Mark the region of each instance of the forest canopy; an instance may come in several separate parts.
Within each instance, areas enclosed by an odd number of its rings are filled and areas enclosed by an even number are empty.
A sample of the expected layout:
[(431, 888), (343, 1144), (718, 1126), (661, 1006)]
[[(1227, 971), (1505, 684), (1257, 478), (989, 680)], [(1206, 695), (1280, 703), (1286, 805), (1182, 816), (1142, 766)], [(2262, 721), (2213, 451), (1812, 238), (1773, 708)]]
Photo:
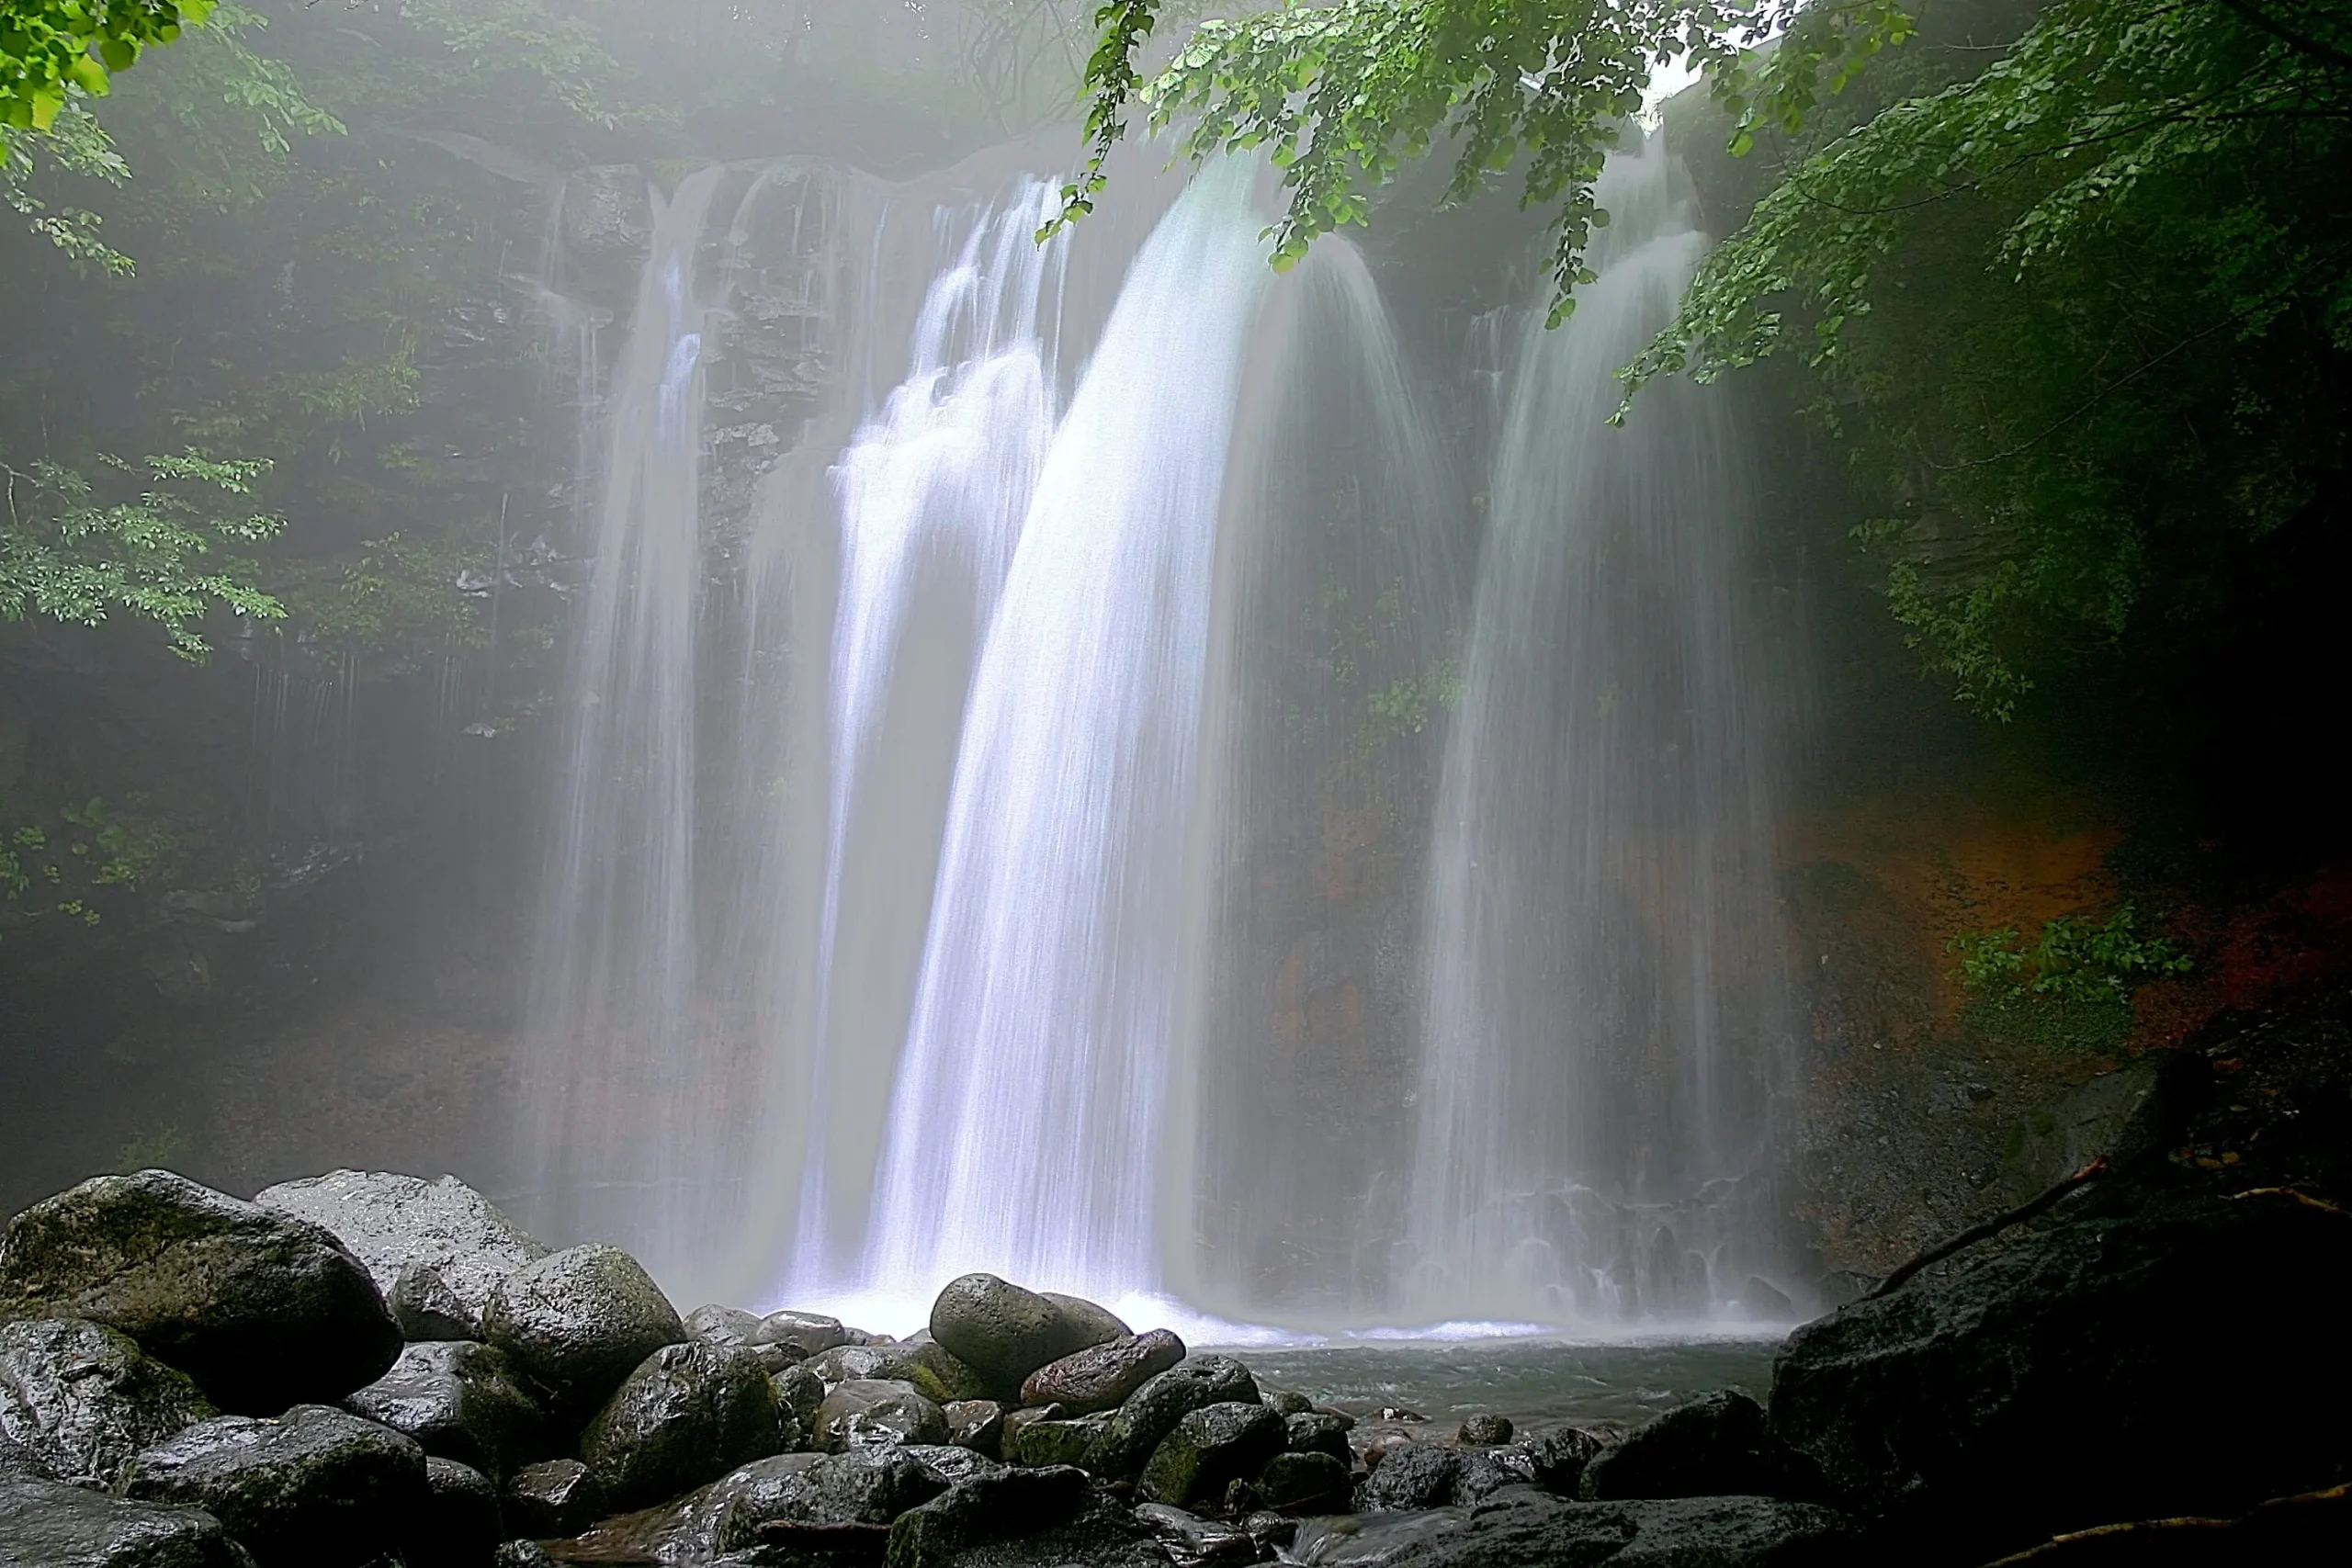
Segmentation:
[(1685, 145), (1693, 161), (1754, 160), (1730, 233), (1702, 265), (1676, 321), (1624, 373), (1629, 393), (1665, 373), (1709, 378), (1794, 349), (1818, 423), (1845, 452), (1875, 514), (1855, 532), (1881, 559), (1889, 602), (1924, 662), (1978, 713), (2007, 719), (2027, 693), (2129, 649), (2225, 635), (2243, 576), (2275, 535), (2337, 527), (2344, 480), (2347, 354), (2352, 354), (2352, 185), (2341, 177), (2352, 120), (2352, 16), (2323, 0), (1857, 1), (1797, 6), (1780, 0), (1360, 0), (1279, 6), (1197, 27), (1148, 82), (1135, 62), (1162, 18), (1158, 0), (1106, 4), (1089, 72), (1091, 163), (1066, 192), (1067, 216), (1081, 214), (1102, 187), (1102, 161), (1136, 100), (1194, 156), (1262, 147), (1281, 168), (1289, 202), (1272, 229), (1277, 266), (1291, 264), (1318, 235), (1369, 219), (1382, 188), (1415, 158), (1451, 156), (1450, 200), (1464, 201), (1509, 173), (1553, 221), (1556, 321), (1571, 309), (1596, 209), (1591, 188), (1654, 69), (1680, 59), (1703, 73), (1712, 110), (1680, 116), (1713, 145)]

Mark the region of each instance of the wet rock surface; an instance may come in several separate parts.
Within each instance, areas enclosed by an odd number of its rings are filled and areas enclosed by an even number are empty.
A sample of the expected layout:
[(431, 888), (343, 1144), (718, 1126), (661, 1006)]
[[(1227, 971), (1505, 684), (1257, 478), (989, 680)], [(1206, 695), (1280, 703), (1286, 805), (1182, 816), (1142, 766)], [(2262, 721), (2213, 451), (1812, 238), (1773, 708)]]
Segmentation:
[[(515, 1270), (548, 1255), (549, 1249), (524, 1232), (480, 1193), (450, 1175), (429, 1180), (394, 1173), (340, 1170), (263, 1189), (254, 1203), (311, 1222), (332, 1233), (367, 1268), (386, 1297), (406, 1302), (423, 1327), (444, 1328), (436, 1317), (455, 1318), (469, 1337), (479, 1336), (481, 1314), (500, 1282)], [(418, 1272), (406, 1292), (398, 1290), (402, 1272), (413, 1269)], [(444, 1332), (412, 1337), (452, 1337)]]
[(1144, 1382), (1113, 1416), (1097, 1451), (1101, 1473), (1113, 1478), (1138, 1473), (1164, 1438), (1191, 1411), (1216, 1403), (1260, 1403), (1259, 1388), (1246, 1367), (1227, 1356), (1207, 1355), (1193, 1357)]
[(411, 1437), (430, 1455), (458, 1461), (495, 1478), (540, 1455), (545, 1439), (543, 1416), (536, 1402), (524, 1391), (506, 1355), (493, 1347), (470, 1341), (411, 1343), (383, 1377), (343, 1402), (351, 1412)]
[(1765, 1411), (1755, 1400), (1735, 1391), (1720, 1391), (1660, 1414), (1593, 1458), (1582, 1471), (1577, 1495), (1591, 1501), (1761, 1493), (1771, 1489), (1772, 1478), (1765, 1455)]
[(1852, 1520), (1826, 1507), (1746, 1496), (1597, 1503), (1571, 1502), (1527, 1488), (1503, 1493), (1476, 1506), (1306, 1521), (1290, 1548), (1292, 1561), (1319, 1568), (1581, 1568), (1604, 1562), (1618, 1568), (1839, 1568), (1865, 1562)]
[(125, 1462), (141, 1450), (218, 1413), (187, 1376), (147, 1356), (126, 1335), (87, 1321), (46, 1319), (0, 1325), (0, 1448), (11, 1448), (47, 1479), (82, 1485), (111, 1487)]
[(1179, 1364), (1186, 1356), (1182, 1340), (1168, 1330), (1156, 1330), (1141, 1336), (1126, 1336), (1083, 1348), (1044, 1366), (1029, 1375), (1021, 1387), (1021, 1402), (1027, 1406), (1059, 1403), (1071, 1416), (1114, 1410), (1152, 1377)]
[(424, 1507), (410, 1535), (407, 1554), (413, 1568), (442, 1564), (448, 1568), (487, 1568), (503, 1535), (499, 1494), (491, 1479), (473, 1468), (449, 1460), (428, 1456), (426, 1462), (426, 1496)]
[(228, 1416), (198, 1425), (141, 1453), (126, 1467), (119, 1490), (133, 1500), (196, 1506), (214, 1516), (264, 1568), (319, 1568), (361, 1563), (404, 1539), (428, 1502), (425, 1455), (413, 1441), (390, 1429), (326, 1405), (299, 1405), (276, 1420)]
[(829, 1451), (839, 1452), (876, 1444), (944, 1444), (950, 1436), (943, 1409), (910, 1382), (892, 1380), (853, 1380), (837, 1383), (816, 1411), (812, 1429), (817, 1444)]
[(1230, 1483), (1248, 1480), (1283, 1449), (1287, 1437), (1283, 1417), (1261, 1403), (1225, 1402), (1207, 1404), (1183, 1415), (1155, 1449), (1136, 1487), (1138, 1497), (1182, 1507), (1222, 1498)]
[[(2108, 1521), (2188, 1514), (2236, 1515), (2264, 1499), (2341, 1480), (2352, 1444), (2341, 1427), (2315, 1440), (2307, 1416), (2352, 1400), (2352, 1363), (2341, 1337), (2340, 1282), (2352, 1275), (2352, 1221), (2288, 1193), (2186, 1199), (2012, 1235), (1796, 1331), (1775, 1363), (1770, 1434), (1811, 1465), (1836, 1501), (1942, 1541), (1954, 1560)], [(2183, 1441), (2183, 1433), (2227, 1433), (2227, 1442)]]
[(989, 1274), (975, 1273), (952, 1280), (936, 1297), (928, 1325), (934, 1340), (998, 1389), (1016, 1392), (1031, 1372), (1098, 1341), (1125, 1333), (1125, 1325), (1103, 1310), (1074, 1298), (1053, 1299)]
[(543, 1393), (553, 1416), (579, 1420), (600, 1404), (654, 1350), (686, 1340), (684, 1324), (661, 1290), (635, 1259), (615, 1247), (592, 1244), (558, 1252), (522, 1268), (501, 1280), (484, 1312), (483, 1338), (508, 1354), (520, 1372)]
[(221, 1194), (164, 1170), (95, 1178), (17, 1214), (0, 1241), (0, 1318), (80, 1317), (119, 1329), (153, 1357), (188, 1374), (214, 1404), (230, 1411), (273, 1414), (299, 1401), (337, 1399), (380, 1376), (399, 1353), (401, 1334), (368, 1272), (331, 1235), (313, 1224)]
[(516, 1472), (508, 1479), (503, 1495), (503, 1515), (509, 1527), (536, 1540), (576, 1536), (609, 1511), (602, 1488), (586, 1465), (576, 1459), (560, 1459), (534, 1463)]
[(14, 1472), (0, 1465), (0, 1568), (253, 1568), (254, 1559), (232, 1539), (220, 1520), (200, 1509), (119, 1500), (80, 1487)]
[(705, 1343), (667, 1346), (654, 1352), (626, 1378), (580, 1435), (579, 1453), (616, 1507), (635, 1507), (670, 1497), (783, 1449), (787, 1427), (759, 1355), (747, 1348)]
[(891, 1568), (919, 1568), (922, 1565), (955, 1562), (989, 1547), (1040, 1534), (1069, 1522), (1089, 1501), (1088, 1476), (1071, 1467), (1043, 1467), (978, 1475), (956, 1483), (943, 1494), (899, 1515), (893, 1522), (886, 1553)]

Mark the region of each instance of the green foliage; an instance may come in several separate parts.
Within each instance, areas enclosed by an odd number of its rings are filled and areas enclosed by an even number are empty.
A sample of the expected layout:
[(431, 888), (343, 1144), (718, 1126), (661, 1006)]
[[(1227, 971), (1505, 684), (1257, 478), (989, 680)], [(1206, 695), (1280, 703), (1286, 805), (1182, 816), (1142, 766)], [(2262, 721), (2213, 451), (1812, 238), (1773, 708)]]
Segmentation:
[(1168, 68), (1147, 86), (1133, 62), (1160, 22), (1160, 0), (1112, 0), (1097, 12), (1098, 42), (1087, 70), (1089, 158), (1052, 229), (1091, 209), (1109, 150), (1125, 135), (1126, 106), (1140, 94), (1150, 105), (1154, 128), (1191, 117), (1182, 145), (1193, 157), (1262, 147), (1281, 171), (1289, 202), (1272, 231), (1275, 266), (1292, 266), (1319, 235), (1367, 220), (1376, 189), (1441, 143), (1454, 149), (1447, 200), (1463, 201), (1521, 164), (1521, 203), (1553, 211), (1556, 323), (1571, 310), (1574, 288), (1591, 279), (1581, 259), (1591, 230), (1607, 222), (1591, 194), (1605, 155), (1619, 144), (1655, 68), (1680, 57), (1706, 73), (1716, 98), (1736, 115), (1735, 137), (1750, 141), (1759, 123), (1800, 123), (1821, 92), (1838, 90), (1865, 59), (1908, 34), (1908, 16), (1890, 0), (1863, 0), (1825, 10), (1798, 43), (1755, 65), (1742, 52), (1787, 28), (1800, 11), (1795, 0), (1626, 0), (1610, 6), (1545, 0), (1291, 0), (1251, 15), (1201, 22)]
[(2045, 922), (2038, 941), (2029, 947), (2015, 928), (1962, 933), (1952, 939), (1948, 949), (1960, 956), (1956, 976), (1964, 987), (1997, 1001), (2012, 1002), (2030, 998), (2049, 998), (2062, 1004), (2121, 1000), (2147, 981), (2189, 973), (2193, 962), (2166, 939), (2140, 933), (2133, 907), (2127, 901), (2102, 924), (2083, 917), (2065, 917)]
[(102, 923), (100, 906), (110, 893), (137, 889), (168, 874), (187, 846), (187, 839), (148, 810), (142, 797), (114, 808), (103, 798), (95, 797), (32, 814), (0, 812), (0, 903), (20, 920), (47, 915), (78, 926), (94, 927)]
[(105, 96), (110, 90), (112, 73), (128, 70), (146, 48), (173, 41), (186, 26), (200, 25), (214, 7), (214, 0), (11, 0), (0, 9), (0, 148), (5, 148), (16, 131), (51, 131), (73, 96)]
[(40, 460), (22, 471), (3, 464), (8, 515), (0, 528), (0, 623), (37, 616), (65, 623), (96, 626), (117, 609), (163, 626), (175, 653), (199, 662), (210, 651), (197, 626), (216, 607), (266, 620), (281, 617), (284, 607), (257, 585), (256, 568), (242, 550), (278, 535), (285, 520), (274, 513), (248, 508), (254, 484), (270, 468), (262, 460), (214, 460), (193, 449), (175, 456), (152, 456), (140, 465), (102, 457), (102, 479), (139, 485), (135, 494), (110, 500), (84, 473)]
[(1979, 75), (1929, 83), (1845, 127), (1825, 127), (1788, 146), (1784, 177), (1702, 265), (1677, 321), (1629, 369), (1629, 388), (1681, 370), (1705, 379), (1792, 349), (1815, 379), (1820, 421), (1844, 443), (1881, 516), (1858, 532), (1883, 566), (1890, 604), (1925, 664), (1978, 712), (2006, 720), (2025, 693), (2149, 626), (2193, 627), (2220, 599), (2233, 562), (2342, 480), (2346, 353), (2352, 350), (2352, 191), (2340, 174), (2352, 140), (2352, 35), (2339, 13), (2297, 0), (2057, 0)]
[(306, 566), (285, 596), (300, 637), (320, 648), (366, 656), (392, 670), (410, 670), (455, 649), (480, 647), (486, 638), (474, 603), (458, 585), (477, 580), (486, 583), (494, 564), (492, 552), (480, 545), (446, 536), (424, 538), (396, 533), (367, 542), (352, 558)]

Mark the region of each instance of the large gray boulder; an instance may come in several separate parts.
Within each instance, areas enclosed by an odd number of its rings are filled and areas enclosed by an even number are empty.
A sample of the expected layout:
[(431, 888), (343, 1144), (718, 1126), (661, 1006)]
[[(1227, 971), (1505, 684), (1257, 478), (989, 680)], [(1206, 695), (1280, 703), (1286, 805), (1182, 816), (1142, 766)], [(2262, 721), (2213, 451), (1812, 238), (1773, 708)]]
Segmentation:
[(253, 1559), (230, 1536), (219, 1519), (199, 1509), (122, 1501), (77, 1486), (0, 1469), (0, 1568), (253, 1568)]
[(1751, 1496), (1589, 1503), (1567, 1501), (1525, 1487), (1501, 1493), (1476, 1507), (1317, 1518), (1303, 1521), (1286, 1556), (1307, 1568), (1589, 1568), (1605, 1562), (1609, 1568), (1858, 1568), (1862, 1562), (1852, 1520), (1828, 1508)]
[(1462, 1468), (1462, 1453), (1453, 1445), (1433, 1442), (1409, 1442), (1387, 1450), (1363, 1486), (1363, 1506), (1369, 1511), (1422, 1512), (1452, 1503), (1455, 1483)]
[(1334, 1412), (1308, 1411), (1284, 1416), (1286, 1448), (1295, 1452), (1315, 1452), (1328, 1454), (1343, 1466), (1352, 1467), (1354, 1458), (1348, 1435), (1354, 1425), (1350, 1417)]
[(847, 1331), (838, 1319), (826, 1315), (786, 1310), (768, 1314), (763, 1321), (764, 1341), (795, 1353), (803, 1359), (847, 1342)]
[(936, 1297), (928, 1324), (933, 1339), (1001, 1392), (1017, 1391), (1030, 1372), (1109, 1336), (1102, 1335), (1105, 1322), (990, 1274), (974, 1273), (952, 1280)]
[(534, 1539), (554, 1539), (576, 1536), (609, 1511), (602, 1488), (585, 1464), (574, 1458), (541, 1461), (520, 1469), (507, 1479), (503, 1495), (503, 1510), (508, 1528)]
[(11, 1447), (49, 1480), (110, 1488), (125, 1462), (141, 1450), (218, 1413), (186, 1375), (145, 1355), (125, 1334), (78, 1319), (36, 1319), (0, 1325), (0, 1448)]
[(1186, 1414), (1208, 1404), (1221, 1403), (1261, 1403), (1260, 1392), (1248, 1368), (1226, 1356), (1207, 1355), (1192, 1358), (1149, 1379), (1114, 1413), (1096, 1450), (1099, 1473), (1114, 1479), (1139, 1473), (1159, 1443)]
[(580, 1435), (579, 1455), (596, 1476), (614, 1507), (636, 1508), (680, 1494), (783, 1449), (786, 1426), (762, 1359), (748, 1348), (695, 1342), (657, 1349), (625, 1379)]
[(1767, 1493), (1775, 1480), (1765, 1453), (1765, 1412), (1753, 1399), (1736, 1391), (1717, 1391), (1659, 1414), (1628, 1434), (1620, 1443), (1602, 1450), (1584, 1468), (1577, 1495), (1589, 1501)]
[(1294, 1516), (1346, 1512), (1350, 1503), (1352, 1477), (1348, 1465), (1320, 1451), (1287, 1451), (1275, 1454), (1261, 1466), (1250, 1485), (1258, 1506)]
[(1057, 1418), (1041, 1419), (1009, 1427), (1001, 1441), (1001, 1452), (1006, 1461), (1032, 1467), (1063, 1466), (1093, 1469), (1097, 1461), (1094, 1456), (1107, 1425), (1106, 1417), (1093, 1416), (1068, 1420)]
[(1061, 1467), (1001, 1471), (959, 1482), (941, 1495), (899, 1515), (893, 1524), (886, 1555), (889, 1568), (931, 1568), (934, 1564), (949, 1563), (992, 1544), (1030, 1537), (1069, 1522), (1088, 1502), (1087, 1476), (1076, 1469)]
[(1148, 1380), (1182, 1361), (1186, 1352), (1182, 1341), (1170, 1330), (1156, 1330), (1142, 1336), (1128, 1336), (1085, 1348), (1045, 1365), (1029, 1375), (1021, 1387), (1021, 1402), (1025, 1405), (1060, 1404), (1073, 1416), (1115, 1409)]
[(794, 1517), (790, 1511), (801, 1495), (795, 1483), (797, 1478), (828, 1456), (805, 1451), (771, 1456), (738, 1468), (710, 1487), (709, 1510), (712, 1521), (712, 1550), (721, 1555), (757, 1547), (760, 1527), (771, 1520)]
[[(500, 1281), (516, 1269), (547, 1255), (549, 1249), (524, 1232), (480, 1193), (450, 1175), (427, 1180), (401, 1174), (344, 1170), (265, 1188), (254, 1200), (257, 1204), (311, 1222), (329, 1231), (365, 1265), (385, 1296), (414, 1314), (430, 1303), (445, 1316), (452, 1311), (433, 1290), (444, 1291), (469, 1338), (479, 1335), (481, 1315)], [(418, 1327), (446, 1327), (446, 1324), (419, 1322)]]
[(1060, 1312), (1065, 1325), (1065, 1331), (1077, 1348), (1103, 1343), (1118, 1338), (1134, 1337), (1134, 1330), (1114, 1313), (1091, 1300), (1054, 1292), (1038, 1292)]
[(943, 1404), (987, 1396), (990, 1382), (935, 1342), (840, 1346), (811, 1356), (800, 1364), (830, 1387), (849, 1380), (902, 1381), (911, 1383), (933, 1402)]
[(125, 1469), (118, 1490), (131, 1499), (199, 1507), (218, 1517), (263, 1568), (334, 1568), (368, 1562), (404, 1538), (429, 1502), (425, 1454), (413, 1441), (390, 1429), (328, 1405), (297, 1405), (277, 1420), (232, 1416), (199, 1424), (139, 1454)]
[(1137, 1495), (1143, 1499), (1187, 1508), (1222, 1498), (1230, 1482), (1252, 1478), (1268, 1461), (1283, 1450), (1287, 1436), (1283, 1416), (1260, 1402), (1211, 1404), (1185, 1414), (1156, 1448), (1138, 1482)]
[(223, 1410), (272, 1415), (297, 1402), (335, 1400), (379, 1377), (399, 1353), (401, 1336), (368, 1272), (332, 1235), (309, 1222), (235, 1199), (161, 1169), (93, 1179), (32, 1206), (12, 1219), (0, 1241), (0, 1319), (79, 1316), (127, 1333), (148, 1353), (190, 1375), (210, 1401)]
[[(883, 1568), (1171, 1568), (1170, 1553), (1132, 1510), (1101, 1494), (1087, 1491), (1074, 1472), (1013, 1472), (996, 1486), (976, 1486), (962, 1495), (950, 1495), (901, 1516), (891, 1529)], [(1075, 1510), (1057, 1521), (1052, 1517), (1076, 1486)]]
[(2313, 1414), (2352, 1408), (2352, 1348), (2343, 1332), (2344, 1280), (2352, 1277), (2352, 1223), (2287, 1193), (2162, 1201), (2131, 1213), (2072, 1220), (2007, 1235), (1794, 1331), (1777, 1359), (1770, 1406), (1770, 1434), (1811, 1465), (1832, 1495), (1856, 1512), (1884, 1513), (1907, 1538), (1938, 1541), (1953, 1560), (1979, 1561), (2065, 1531), (2127, 1518), (2237, 1515), (2259, 1500), (2334, 1483), (2352, 1459), (2352, 1428), (2338, 1421), (2314, 1428)]
[(849, 1380), (833, 1387), (817, 1411), (811, 1431), (811, 1441), (829, 1451), (840, 1452), (876, 1444), (946, 1444), (950, 1434), (944, 1410), (911, 1383), (894, 1380)]
[(406, 1543), (410, 1568), (490, 1568), (496, 1549), (504, 1537), (498, 1492), (491, 1479), (471, 1467), (444, 1458), (428, 1456), (426, 1462), (427, 1500), (424, 1513), (412, 1527)]
[(808, 1466), (777, 1467), (780, 1478), (773, 1492), (763, 1492), (760, 1509), (764, 1519), (788, 1519), (803, 1524), (886, 1526), (901, 1514), (946, 1490), (947, 1483), (934, 1470), (896, 1445), (880, 1445), (822, 1457)]
[(545, 1452), (544, 1419), (537, 1404), (521, 1386), (507, 1356), (494, 1347), (467, 1340), (409, 1344), (385, 1376), (343, 1402), (354, 1413), (411, 1437), (430, 1455), (460, 1462), (496, 1479)]
[(483, 1338), (504, 1351), (538, 1392), (559, 1426), (584, 1418), (601, 1404), (630, 1372), (656, 1350), (688, 1337), (675, 1310), (638, 1261), (617, 1247), (595, 1243), (550, 1254), (507, 1275), (493, 1292), (483, 1314)]

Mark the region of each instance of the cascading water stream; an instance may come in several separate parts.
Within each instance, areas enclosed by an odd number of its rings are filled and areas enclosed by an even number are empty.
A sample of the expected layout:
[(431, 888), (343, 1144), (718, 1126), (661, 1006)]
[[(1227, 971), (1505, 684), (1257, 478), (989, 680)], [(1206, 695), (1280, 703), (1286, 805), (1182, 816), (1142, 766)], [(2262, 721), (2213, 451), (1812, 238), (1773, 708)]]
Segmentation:
[(1219, 497), (1248, 333), (1265, 272), (1246, 166), (1213, 168), (1177, 203), (1139, 254), (1046, 458), (973, 682), (924, 962), (877, 1181), (865, 1282), (918, 1295), (965, 1269), (992, 1269), (1040, 1284), (1116, 1295), (1158, 1285), (1157, 1214), (1164, 1108), (1177, 1061), (1177, 983), (1183, 953), (1183, 869), (1200, 718)]
[(1722, 395), (1679, 381), (1646, 389), (1622, 430), (1605, 424), (1623, 390), (1613, 376), (1668, 320), (1704, 247), (1674, 163), (1654, 144), (1611, 160), (1597, 197), (1612, 216), (1571, 322), (1546, 333), (1538, 310), (1527, 320), (1499, 439), (1458, 711), (1449, 740), (1431, 851), (1408, 1275), (1399, 1299), (1416, 1317), (1573, 1323), (1698, 1320), (1734, 1307), (1777, 1262), (1760, 1172), (1789, 1027), (1770, 875), (1772, 787), (1791, 671), (1777, 668), (1755, 585), (1752, 479)]
[[(812, 1099), (869, 1123), (885, 1109), (869, 1066), (876, 1054), (888, 1057), (906, 1024), (906, 1008), (874, 1005), (902, 987), (875, 986), (875, 948), (893, 948), (902, 966), (911, 930), (899, 910), (859, 908), (861, 887), (848, 885), (852, 849), (874, 832), (937, 840), (938, 809), (904, 799), (910, 769), (938, 775), (950, 762), (972, 649), (989, 627), (1055, 422), (1051, 333), (1062, 246), (1040, 247), (1031, 236), (1050, 213), (1051, 188), (1030, 180), (998, 211), (971, 221), (961, 252), (930, 286), (915, 328), (910, 373), (852, 441), (834, 468), (840, 562), (828, 698), (830, 826), (817, 941)], [(807, 1281), (836, 1277), (863, 1237), (864, 1187), (882, 1130), (864, 1125), (837, 1141), (820, 1120), (808, 1133), (791, 1274)], [(942, 610), (954, 621), (939, 694), (949, 711), (934, 716), (927, 757), (893, 754), (895, 779), (871, 780), (876, 743), (898, 683), (911, 680), (910, 640), (939, 641)], [(842, 1102), (862, 1060), (868, 1087), (856, 1109)], [(844, 905), (853, 930), (843, 955)], [(896, 914), (899, 930), (875, 931)], [(837, 1018), (837, 1002), (859, 1014)], [(927, 610), (932, 624), (910, 625)]]

